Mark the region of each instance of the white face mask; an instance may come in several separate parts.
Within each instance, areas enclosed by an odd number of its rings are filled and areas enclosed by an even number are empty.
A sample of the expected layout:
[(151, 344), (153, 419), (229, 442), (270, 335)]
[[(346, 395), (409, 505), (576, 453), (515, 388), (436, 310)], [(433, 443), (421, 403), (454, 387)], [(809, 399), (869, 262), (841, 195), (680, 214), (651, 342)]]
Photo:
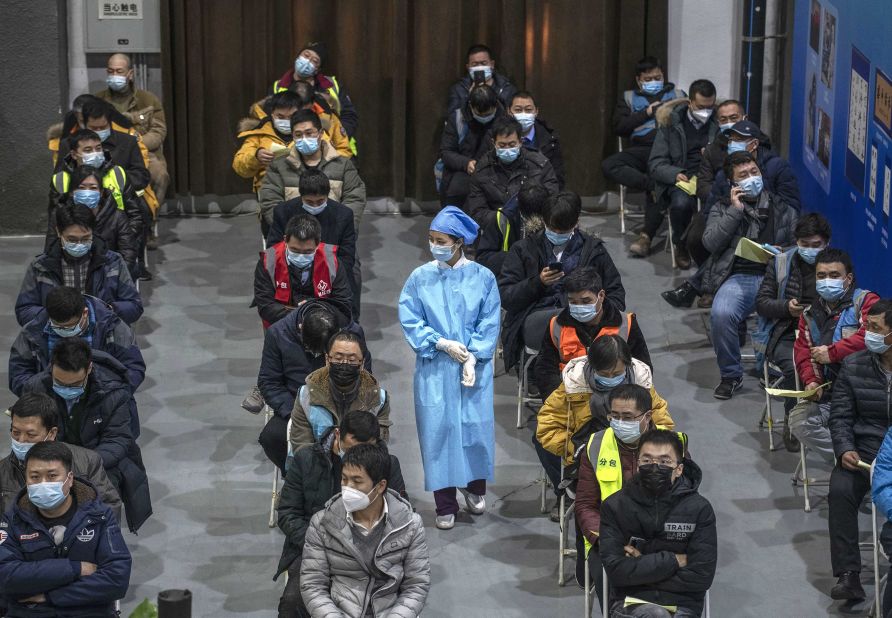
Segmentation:
[[(353, 513), (365, 509), (373, 502), (367, 494), (349, 486), (342, 485), (342, 489), (341, 496), (345, 509), (349, 513)], [(373, 488), (369, 493), (375, 490)]]

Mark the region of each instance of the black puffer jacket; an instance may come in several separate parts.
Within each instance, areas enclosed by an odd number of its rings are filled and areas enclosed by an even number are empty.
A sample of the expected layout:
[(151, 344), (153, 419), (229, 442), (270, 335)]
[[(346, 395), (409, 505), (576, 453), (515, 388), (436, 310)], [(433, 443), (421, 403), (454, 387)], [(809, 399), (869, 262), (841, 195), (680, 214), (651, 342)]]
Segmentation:
[[(506, 369), (510, 369), (518, 361), (523, 344), (522, 337), (523, 323), (527, 316), (535, 310), (561, 307), (564, 303), (562, 286), (558, 283), (551, 286), (544, 286), (539, 277), (540, 272), (549, 264), (555, 261), (551, 246), (541, 230), (517, 242), (511, 247), (501, 269), (498, 282), (502, 305), (506, 315), (502, 331), (503, 352)], [(620, 275), (602, 241), (578, 229), (567, 245), (561, 258), (565, 275), (580, 267), (589, 266), (595, 268), (601, 278), (607, 301), (621, 311), (625, 309), (625, 292)], [(537, 338), (533, 344), (537, 345), (541, 341)]]
[(497, 210), (505, 205), (511, 197), (516, 196), (524, 185), (531, 183), (541, 184), (552, 196), (558, 192), (558, 182), (554, 169), (548, 159), (540, 152), (522, 148), (519, 158), (509, 165), (504, 165), (496, 158), (494, 150), (490, 149), (478, 162), (475, 173), (471, 178), (471, 188), (464, 209), (481, 227), (485, 227), (495, 220)]
[(835, 453), (838, 458), (847, 451), (857, 451), (861, 458), (869, 462), (873, 460), (892, 422), (892, 378), (883, 372), (879, 356), (865, 350), (845, 357), (833, 388), (829, 425)]
[[(440, 144), (440, 157), (444, 166), (440, 192), (443, 198), (455, 192), (449, 190), (452, 180), (456, 173), (465, 172), (470, 161), (479, 161), (492, 146), (487, 135), (492, 123), (484, 124), (475, 120), (468, 106), (464, 105), (460, 110), (453, 110), (446, 118)], [(497, 110), (497, 118), (505, 113), (500, 106)]]
[(756, 298), (756, 307), (758, 315), (769, 320), (771, 324), (771, 330), (766, 349), (772, 351), (783, 334), (798, 325), (798, 318), (791, 317), (788, 307), (789, 301), (793, 299), (803, 300), (803, 266), (814, 271), (814, 265), (804, 264), (795, 247), (786, 251), (784, 258), (789, 267), (783, 293), (778, 288), (777, 260), (781, 257), (769, 261), (766, 272)]
[(564, 164), (561, 145), (557, 132), (553, 129), (544, 121), (537, 118), (535, 122), (535, 128), (534, 139), (532, 145), (526, 147), (534, 150), (545, 156), (551, 163), (557, 179), (559, 187), (562, 190), (565, 184), (564, 168)]
[[(306, 532), (312, 516), (323, 508), (329, 499), (341, 492), (341, 459), (331, 451), (335, 433), (332, 428), (317, 444), (298, 450), (287, 472), (278, 507), (278, 526), (285, 535), (283, 550), (274, 580), (301, 556)], [(405, 484), (398, 459), (390, 454), (391, 466), (387, 487), (407, 499)]]
[[(617, 599), (630, 596), (659, 605), (676, 605), (692, 611), (696, 616), (702, 613), (704, 596), (712, 584), (717, 562), (717, 541), (715, 512), (709, 502), (697, 492), (702, 476), (700, 468), (690, 459), (684, 459), (684, 472), (668, 493), (656, 499), (641, 487), (636, 478), (605, 500), (601, 507), (600, 536), (600, 556)], [(624, 548), (633, 538), (641, 540), (634, 543), (643, 556), (636, 558), (626, 557)], [(679, 567), (675, 554), (686, 554), (687, 566)]]

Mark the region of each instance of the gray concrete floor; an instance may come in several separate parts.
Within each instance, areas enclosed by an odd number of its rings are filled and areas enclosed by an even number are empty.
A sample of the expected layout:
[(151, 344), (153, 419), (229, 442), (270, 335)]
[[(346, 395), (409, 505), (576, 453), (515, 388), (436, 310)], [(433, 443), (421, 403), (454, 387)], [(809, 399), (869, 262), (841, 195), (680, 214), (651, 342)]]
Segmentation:
[[(195, 616), (272, 616), (283, 584), (270, 581), (283, 543), (280, 531), (267, 529), (272, 469), (255, 441), (262, 421), (239, 408), (242, 397), (255, 381), (262, 341), (259, 318), (249, 305), (260, 238), (255, 217), (165, 218), (160, 225), (164, 245), (150, 257), (155, 280), (142, 286), (147, 311), (136, 328), (148, 367), (147, 378), (138, 395), (143, 430), (140, 441), (151, 480), (155, 513), (138, 536), (125, 535), (135, 558), (131, 586), (124, 604), (125, 614), (142, 600), (170, 587), (192, 590)], [(689, 433), (692, 451), (706, 474), (700, 491), (714, 503), (719, 525), (719, 566), (711, 597), (713, 616), (823, 616), (840, 611), (827, 595), (832, 580), (829, 564), (825, 499), (809, 514), (789, 481), (797, 459), (784, 451), (768, 453), (766, 433), (757, 431), (762, 401), (757, 379), (749, 376), (740, 395), (721, 405), (711, 395), (719, 375), (704, 330), (703, 313), (672, 309), (657, 294), (678, 282), (665, 253), (648, 260), (627, 259), (616, 216), (585, 216), (583, 226), (600, 232), (623, 275), (629, 308), (637, 313), (655, 362), (655, 386), (668, 401), (678, 427)], [(490, 511), (482, 517), (461, 516), (455, 529), (444, 533), (433, 528), (433, 496), (424, 492), (412, 405), (413, 357), (398, 327), (395, 301), (409, 272), (428, 257), (426, 239), (429, 218), (369, 215), (363, 221), (359, 245), (364, 268), (363, 322), (375, 360), (376, 374), (392, 396), (392, 451), (400, 457), (409, 491), (427, 525), (434, 578), (424, 616), (582, 616), (584, 596), (574, 583), (557, 587), (557, 526), (538, 512), (538, 465), (528, 430), (515, 430), (514, 377), (496, 378), (497, 470), (487, 498)], [(26, 262), (41, 249), (40, 238), (3, 239), (0, 245), (0, 349), (5, 355), (17, 332), (12, 309)]]

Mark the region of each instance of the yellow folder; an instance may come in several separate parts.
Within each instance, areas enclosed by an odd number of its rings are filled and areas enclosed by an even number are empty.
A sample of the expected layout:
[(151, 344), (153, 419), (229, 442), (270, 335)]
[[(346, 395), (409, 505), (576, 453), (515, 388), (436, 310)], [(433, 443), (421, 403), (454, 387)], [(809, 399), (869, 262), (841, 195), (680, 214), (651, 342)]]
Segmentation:
[(697, 177), (693, 175), (688, 182), (682, 182), (680, 181), (675, 183), (675, 186), (686, 192), (688, 194), (692, 196), (696, 196), (697, 184)]
[(769, 388), (765, 388), (765, 391), (771, 396), (791, 398), (808, 398), (814, 395), (819, 388), (827, 388), (832, 382), (828, 382), (818, 387), (808, 390), (804, 390), (800, 391)]

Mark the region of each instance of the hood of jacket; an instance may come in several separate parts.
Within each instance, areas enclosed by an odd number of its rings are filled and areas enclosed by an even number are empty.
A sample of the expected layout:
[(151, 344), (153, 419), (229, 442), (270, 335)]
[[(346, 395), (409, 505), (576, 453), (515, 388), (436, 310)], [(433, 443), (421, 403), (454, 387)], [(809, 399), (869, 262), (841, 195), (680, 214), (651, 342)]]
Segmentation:
[[(307, 375), (306, 384), (310, 390), (311, 404), (332, 402), (331, 385), (328, 367), (327, 365)], [(368, 403), (374, 402), (376, 408), (380, 400), (380, 388), (377, 379), (365, 369), (360, 369), (360, 385), (356, 397), (357, 401), (363, 400)]]
[(666, 127), (680, 121), (680, 114), (687, 109), (690, 102), (690, 98), (678, 98), (665, 102), (658, 107), (654, 115), (657, 125), (661, 127)]
[[(89, 514), (95, 514), (100, 515), (104, 514), (104, 508), (98, 508), (102, 505), (98, 501), (98, 493), (92, 484), (86, 480), (75, 476), (71, 491), (74, 495), (77, 501), (78, 510), (83, 511), (89, 510)], [(27, 521), (33, 524), (39, 521), (38, 509), (32, 504), (28, 497), (27, 484), (20, 492), (15, 503), (15, 511), (19, 514)]]
[[(319, 165), (320, 170), (328, 162), (336, 159), (341, 158), (334, 146), (326, 139), (320, 136), (319, 141), (319, 146), (322, 151), (322, 156)], [(287, 163), (295, 170), (299, 170), (303, 168), (303, 163), (297, 150), (296, 151), (296, 144), (291, 147), (291, 151), (286, 158)]]
[[(85, 295), (85, 301), (93, 318), (93, 337), (103, 339), (106, 334), (113, 331), (120, 320), (101, 300), (89, 295)], [(42, 348), (46, 348), (46, 337), (45, 330), (49, 322), (49, 317), (44, 313), (43, 317), (30, 320), (22, 329), (24, 336), (36, 346)]]
[[(588, 362), (587, 357), (581, 356), (568, 362), (562, 373), (566, 394), (591, 393), (592, 389), (587, 380)], [(648, 389), (652, 388), (652, 373), (647, 364), (633, 357), (629, 373), (634, 383)]]
[(291, 136), (284, 138), (274, 129), (271, 116), (266, 116), (261, 119), (254, 117), (245, 117), (240, 120), (237, 127), (238, 139), (243, 139), (250, 136), (255, 135), (269, 136), (284, 144), (292, 142)]

